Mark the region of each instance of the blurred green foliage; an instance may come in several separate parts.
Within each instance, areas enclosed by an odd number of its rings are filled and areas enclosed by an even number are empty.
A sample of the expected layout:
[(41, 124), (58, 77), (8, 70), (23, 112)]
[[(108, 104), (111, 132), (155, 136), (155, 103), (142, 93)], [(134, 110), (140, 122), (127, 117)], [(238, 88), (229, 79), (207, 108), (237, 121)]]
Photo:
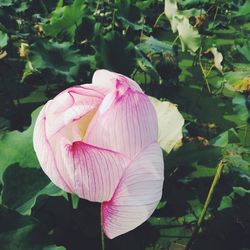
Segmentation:
[[(180, 247), (189, 244), (192, 250), (250, 250), (250, 91), (250, 0), (184, 0), (180, 1), (172, 0), (105, 0), (101, 1), (85, 0), (42, 0), (38, 1), (24, 0), (0, 0), (0, 185), (1, 195), (0, 218), (0, 250), (56, 249), (100, 249), (100, 205), (82, 200), (77, 200), (61, 191), (50, 182), (40, 168), (32, 148), (32, 133), (35, 118), (41, 105), (65, 88), (77, 84), (89, 83), (96, 68), (104, 68), (128, 75), (137, 81), (147, 94), (176, 103), (185, 118), (184, 136), (182, 148), (165, 155), (165, 180), (162, 200), (157, 209), (149, 220), (136, 229), (111, 241), (106, 239), (106, 249), (115, 250), (156, 250), (173, 249), (174, 245)], [(221, 159), (224, 163), (224, 168), (198, 233), (193, 235), (218, 165)]]

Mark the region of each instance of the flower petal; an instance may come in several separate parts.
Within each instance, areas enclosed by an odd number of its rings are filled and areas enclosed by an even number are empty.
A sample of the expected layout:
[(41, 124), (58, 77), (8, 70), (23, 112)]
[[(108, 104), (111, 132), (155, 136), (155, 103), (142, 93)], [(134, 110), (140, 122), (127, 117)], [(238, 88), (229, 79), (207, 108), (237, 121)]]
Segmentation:
[(62, 155), (58, 158), (60, 161), (61, 165), (65, 166), (65, 171), (71, 171), (70, 181), (74, 192), (80, 197), (91, 201), (100, 202), (106, 201), (111, 199), (127, 164), (128, 164), (128, 159), (122, 155), (118, 153), (108, 150), (100, 148), (84, 143), (81, 141), (77, 141), (72, 144), (67, 144), (61, 143), (61, 149), (60, 151)]
[(52, 100), (47, 103), (45, 112), (46, 114), (46, 133), (48, 139), (52, 136), (66, 125), (74, 121), (79, 119), (86, 114), (92, 110), (98, 107), (104, 98), (103, 94), (97, 91), (92, 87), (91, 88), (89, 84), (85, 86), (78, 86), (72, 87), (64, 91), (58, 95)]
[(83, 87), (79, 86), (72, 87), (64, 91), (46, 104), (43, 108), (38, 117), (34, 128), (33, 143), (39, 162), (44, 171), (52, 181), (54, 183), (62, 189), (71, 193), (73, 192), (73, 187), (71, 179), (72, 170), (68, 169), (67, 166), (62, 165), (60, 161), (61, 153), (61, 149), (58, 150), (61, 140), (66, 140), (68, 144), (77, 139), (81, 139), (86, 130), (89, 123), (103, 99), (103, 94), (98, 92), (92, 88), (92, 86), (87, 85)]
[(127, 168), (111, 200), (107, 202), (102, 203), (102, 222), (105, 234), (111, 239), (127, 232), (135, 228), (147, 220), (151, 215), (155, 209), (161, 197), (164, 176), (163, 173), (163, 158), (161, 150), (157, 143), (153, 143), (143, 150)]
[(48, 139), (47, 140), (45, 125), (46, 118), (45, 117), (45, 105), (42, 110), (40, 112), (36, 121), (34, 129), (33, 138), (33, 146), (40, 164), (43, 170), (55, 185), (56, 185), (67, 192), (73, 193), (72, 192), (72, 188), (69, 183), (63, 176), (59, 170), (53, 150)]
[(163, 102), (153, 97), (150, 97), (150, 100), (154, 106), (157, 115), (159, 132), (158, 133), (158, 141), (162, 149), (169, 153), (172, 149), (182, 138), (182, 128), (184, 124), (184, 120), (182, 116), (178, 110), (176, 105), (165, 101)]
[(143, 93), (142, 89), (140, 87), (136, 82), (129, 78), (123, 75), (106, 70), (102, 69), (100, 70), (96, 70), (93, 76), (92, 80), (92, 84), (102, 89), (106, 94), (111, 91), (115, 89), (116, 89), (116, 84), (119, 83), (123, 85), (125, 86), (123, 87), (129, 87), (133, 89)]
[(117, 152), (121, 152), (128, 156), (132, 159), (145, 146), (157, 140), (157, 132), (158, 128), (155, 110), (148, 97), (144, 94), (138, 91), (134, 91), (130, 88), (128, 88), (125, 93), (120, 93), (119, 89), (108, 94), (104, 99), (97, 112), (91, 122), (86, 132), (84, 139), (85, 142), (89, 144), (96, 145), (103, 148), (107, 148)]

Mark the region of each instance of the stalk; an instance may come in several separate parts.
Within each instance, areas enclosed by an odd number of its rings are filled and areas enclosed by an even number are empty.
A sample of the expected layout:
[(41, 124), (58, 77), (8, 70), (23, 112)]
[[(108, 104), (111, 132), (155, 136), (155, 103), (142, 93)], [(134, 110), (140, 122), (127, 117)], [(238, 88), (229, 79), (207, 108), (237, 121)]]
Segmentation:
[(204, 205), (202, 211), (200, 215), (197, 223), (190, 240), (189, 241), (185, 249), (186, 250), (190, 250), (193, 242), (196, 237), (198, 232), (206, 214), (207, 209), (209, 205), (213, 194), (214, 194), (215, 188), (219, 180), (224, 166), (224, 162), (221, 160), (218, 165), (217, 170), (210, 188)]
[(104, 232), (102, 226), (102, 208), (100, 211), (100, 223), (101, 237), (101, 249), (104, 250), (105, 250), (105, 243)]

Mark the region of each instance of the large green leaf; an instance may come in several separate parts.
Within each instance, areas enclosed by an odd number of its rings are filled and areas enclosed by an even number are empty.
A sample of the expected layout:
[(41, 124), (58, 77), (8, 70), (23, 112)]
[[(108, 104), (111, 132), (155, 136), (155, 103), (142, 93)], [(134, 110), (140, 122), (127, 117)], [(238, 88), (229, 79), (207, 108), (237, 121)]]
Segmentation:
[(51, 16), (50, 21), (49, 23), (44, 25), (43, 28), (45, 32), (46, 35), (54, 37), (60, 36), (64, 38), (64, 40), (68, 40), (72, 41), (74, 40), (76, 28), (81, 24), (82, 19), (84, 15), (84, 0), (75, 0), (72, 4), (67, 6), (63, 6), (63, 1), (59, 1), (59, 3), (56, 9), (52, 12)]
[(28, 129), (23, 132), (16, 131), (8, 132), (4, 133), (0, 135), (0, 149), (1, 147), (0, 154), (0, 180), (2, 180), (3, 173), (8, 166), (15, 163), (19, 163), (21, 166), (33, 168), (38, 168), (39, 166), (33, 147), (33, 140), (32, 138), (33, 134), (33, 130), (36, 118), (38, 114), (42, 107), (37, 108), (32, 114), (32, 121), (31, 125)]
[(4, 183), (2, 194), (2, 203), (8, 207), (14, 209), (23, 214), (30, 214), (32, 208), (35, 204), (36, 200), (39, 195), (43, 195), (58, 196), (64, 193), (52, 183), (50, 181), (42, 170), (38, 169), (24, 168), (16, 164), (15, 164), (8, 167), (4, 173), (3, 178), (3, 185)]
[(62, 250), (66, 248), (54, 246), (48, 231), (41, 225), (37, 220), (31, 217), (27, 216), (22, 216), (17, 213), (2, 206), (0, 206), (0, 242), (1, 250), (5, 250), (16, 249), (20, 250), (35, 249), (39, 250), (41, 249), (45, 249)]
[(90, 56), (88, 57), (82, 57), (79, 53), (79, 51), (71, 48), (71, 43), (67, 42), (60, 43), (56, 42), (48, 41), (39, 41), (35, 43), (30, 47), (30, 54), (29, 58), (32, 66), (32, 70), (41, 70), (48, 69), (55, 75), (60, 75), (67, 78), (67, 79), (72, 81), (72, 77), (78, 72), (79, 65), (83, 63), (89, 62), (92, 60)]

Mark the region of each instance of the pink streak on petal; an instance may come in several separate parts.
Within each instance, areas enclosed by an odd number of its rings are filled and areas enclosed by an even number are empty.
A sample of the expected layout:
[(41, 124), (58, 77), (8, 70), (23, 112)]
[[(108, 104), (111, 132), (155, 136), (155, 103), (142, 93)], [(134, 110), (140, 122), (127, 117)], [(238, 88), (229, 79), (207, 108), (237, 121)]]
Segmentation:
[(61, 150), (62, 154), (62, 158), (61, 162), (65, 167), (71, 171), (71, 182), (73, 186), (74, 192), (80, 197), (91, 201), (100, 202), (110, 200), (117, 186), (126, 166), (128, 163), (128, 159), (121, 154), (84, 143), (81, 141), (77, 141), (72, 144), (66, 144)]
[(65, 191), (68, 192), (72, 193), (72, 188), (68, 181), (62, 176), (57, 165), (56, 158), (54, 154), (53, 150), (48, 139), (47, 138), (45, 131), (45, 124), (46, 120), (44, 110), (45, 112), (46, 107), (44, 107), (39, 114), (39, 115), (35, 124), (33, 136), (33, 143), (34, 149), (36, 153), (40, 164), (43, 170), (55, 185), (56, 185)]
[(110, 149), (118, 152), (122, 152), (129, 157), (132, 158), (144, 147), (150, 143), (157, 140), (157, 134), (158, 128), (157, 119), (154, 107), (152, 105), (147, 96), (140, 92), (134, 91), (130, 88), (128, 88), (125, 93), (121, 94), (118, 89), (109, 93), (104, 99), (88, 128), (85, 135), (84, 140), (87, 143)]
[(89, 122), (89, 114), (93, 113), (93, 115), (103, 99), (103, 94), (93, 89), (93, 87), (88, 85), (83, 87), (79, 86), (72, 87), (64, 91), (46, 104), (40, 113), (36, 122), (34, 130), (34, 147), (40, 164), (44, 171), (52, 181), (56, 185), (68, 192), (73, 193), (74, 182), (72, 180), (73, 171), (62, 163), (62, 153), (65, 149), (60, 149), (74, 140), (78, 140), (82, 139), (81, 129), (84, 129), (84, 124)]
[(158, 144), (154, 142), (144, 149), (126, 169), (121, 179), (111, 200), (107, 202), (102, 202), (102, 216), (103, 220), (102, 222), (105, 234), (108, 238), (112, 239), (131, 230), (132, 230), (147, 220), (152, 214), (161, 198), (164, 175), (163, 171), (164, 167), (162, 152)]
[(102, 69), (95, 71), (95, 72), (92, 79), (92, 83), (95, 87), (96, 86), (106, 93), (106, 94), (111, 91), (115, 89), (116, 89), (117, 81), (118, 80), (120, 84), (124, 85), (124, 86), (132, 88), (134, 90), (136, 90), (143, 93), (142, 89), (140, 87), (136, 82), (129, 78), (123, 75), (106, 70)]

